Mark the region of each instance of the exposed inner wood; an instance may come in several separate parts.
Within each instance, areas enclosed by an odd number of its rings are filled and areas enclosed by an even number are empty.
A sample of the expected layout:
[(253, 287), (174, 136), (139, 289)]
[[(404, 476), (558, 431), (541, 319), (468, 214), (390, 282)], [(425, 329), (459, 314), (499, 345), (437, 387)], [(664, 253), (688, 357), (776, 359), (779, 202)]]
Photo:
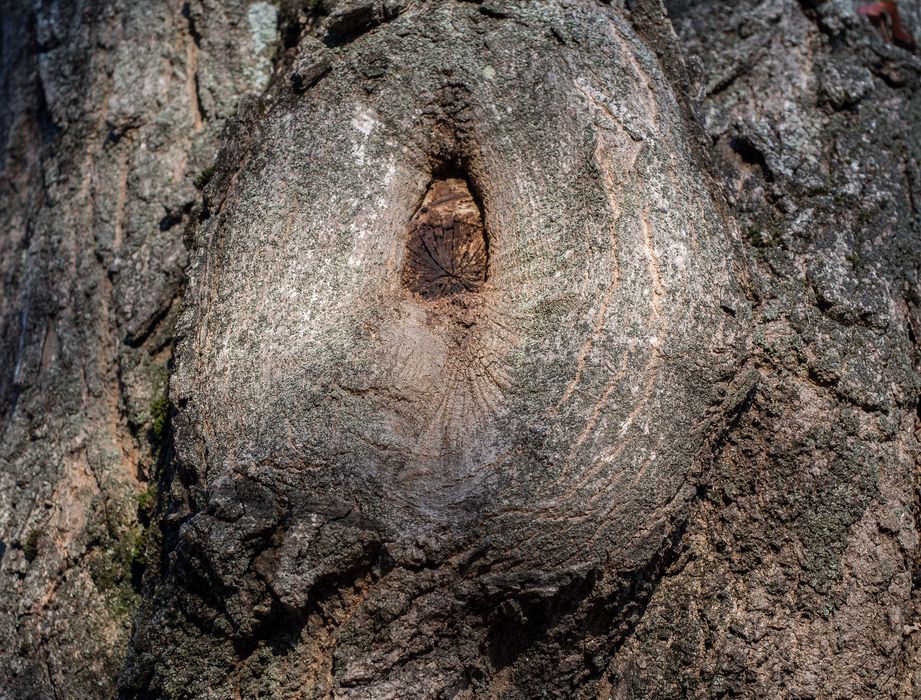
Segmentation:
[(470, 191), (467, 183), (463, 178), (452, 177), (433, 180), (419, 209), (410, 221), (405, 260), (402, 276), (403, 284), (414, 293), (425, 299), (434, 299), (478, 291), (487, 278), (488, 248), (480, 210)]

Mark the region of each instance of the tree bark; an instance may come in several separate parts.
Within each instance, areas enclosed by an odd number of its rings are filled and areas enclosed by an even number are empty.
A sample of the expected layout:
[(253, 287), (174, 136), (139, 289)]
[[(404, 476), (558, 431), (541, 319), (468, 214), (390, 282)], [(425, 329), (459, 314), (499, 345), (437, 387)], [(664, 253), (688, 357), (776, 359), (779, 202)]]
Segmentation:
[[(919, 515), (919, 179), (921, 58), (856, 12), (857, 3), (768, 0), (756, 3), (557, 0), (545, 3), (377, 0), (144, 2), (63, 2), (3, 6), (2, 238), (0, 549), (0, 693), (15, 697), (712, 697), (915, 697), (921, 694)], [(921, 30), (919, 10), (902, 7), (907, 31)]]
[(131, 618), (137, 606), (140, 572), (155, 553), (155, 531), (144, 528), (150, 516), (151, 484), (166, 413), (166, 384), (186, 251), (181, 233), (199, 196), (193, 182), (213, 160), (223, 120), (234, 114), (241, 95), (261, 92), (271, 73), (271, 48), (257, 42), (257, 30), (266, 24), (275, 34), (275, 16), (261, 17), (249, 3), (113, 2), (9, 2), (0, 3), (3, 59), (0, 198), (2, 289), (0, 301), (0, 611), (0, 695), (11, 697), (111, 697), (129, 638)]

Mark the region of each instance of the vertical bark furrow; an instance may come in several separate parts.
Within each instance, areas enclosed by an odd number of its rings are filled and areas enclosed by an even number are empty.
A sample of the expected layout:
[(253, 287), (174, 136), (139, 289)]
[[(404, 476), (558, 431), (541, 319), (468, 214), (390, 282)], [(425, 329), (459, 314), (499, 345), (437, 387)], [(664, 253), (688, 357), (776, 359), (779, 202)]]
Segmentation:
[[(220, 96), (231, 114), (241, 94), (261, 90), (267, 51), (265, 26), (274, 31), (274, 8), (268, 21), (244, 2), (4, 2), (0, 14), (4, 126), (0, 132), (0, 218), (3, 222), (0, 304), (0, 544), (0, 695), (15, 697), (111, 697), (127, 643), (143, 570), (157, 557), (156, 528), (150, 528), (151, 483), (168, 413), (166, 394), (174, 322), (186, 254), (181, 233), (199, 196), (193, 183), (214, 156), (221, 125), (217, 108), (203, 108), (195, 87), (207, 83), (209, 100)], [(193, 15), (199, 42), (189, 32)], [(215, 74), (217, 68), (229, 70), (226, 80)]]

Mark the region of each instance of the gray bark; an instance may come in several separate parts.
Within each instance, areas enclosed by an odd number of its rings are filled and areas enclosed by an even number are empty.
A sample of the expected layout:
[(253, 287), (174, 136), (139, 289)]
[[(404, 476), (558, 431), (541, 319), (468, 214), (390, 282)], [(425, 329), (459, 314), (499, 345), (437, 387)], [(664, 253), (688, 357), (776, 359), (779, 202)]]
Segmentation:
[[(669, 2), (547, 2), (98, 2), (3, 3), (2, 258), (0, 413), (0, 694), (15, 697), (701, 697), (917, 697), (921, 692), (919, 521), (919, 182), (921, 58), (855, 12), (858, 2)], [(921, 11), (904, 3), (903, 23), (921, 33)]]
[[(0, 695), (8, 697), (112, 697), (138, 600), (137, 579), (147, 559), (155, 556), (155, 533), (142, 528), (149, 515), (149, 491), (166, 408), (166, 381), (186, 250), (181, 232), (199, 195), (193, 181), (213, 160), (222, 124), (246, 92), (261, 92), (271, 72), (270, 49), (256, 42), (247, 3), (194, 3), (186, 13), (181, 2), (10, 2), (0, 6), (3, 59), (0, 198), (2, 289), (0, 297), (0, 652)], [(275, 33), (274, 14), (267, 24)]]

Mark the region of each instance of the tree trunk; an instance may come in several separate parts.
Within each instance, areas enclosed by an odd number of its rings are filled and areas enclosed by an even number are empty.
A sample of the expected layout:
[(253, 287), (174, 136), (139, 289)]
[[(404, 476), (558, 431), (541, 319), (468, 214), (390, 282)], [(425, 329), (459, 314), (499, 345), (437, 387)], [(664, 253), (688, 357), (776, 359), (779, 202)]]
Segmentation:
[[(302, 1), (3, 3), (3, 251), (0, 516), (0, 696), (122, 697), (625, 697), (911, 697), (921, 695), (918, 426), (921, 233), (918, 215), (921, 61), (908, 41), (856, 12), (857, 2), (665, 3), (575, 0), (540, 3), (382, 0)], [(903, 7), (904, 30), (921, 30), (921, 11)]]

